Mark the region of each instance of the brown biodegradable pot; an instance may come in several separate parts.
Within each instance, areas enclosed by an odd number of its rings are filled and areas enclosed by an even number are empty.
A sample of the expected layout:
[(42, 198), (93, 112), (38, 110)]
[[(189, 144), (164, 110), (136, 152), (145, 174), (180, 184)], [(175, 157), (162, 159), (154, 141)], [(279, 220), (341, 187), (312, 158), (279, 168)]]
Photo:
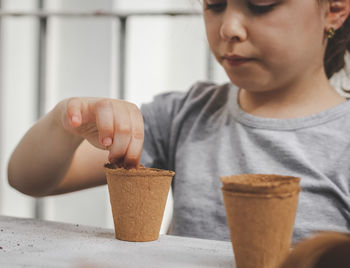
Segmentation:
[(252, 193), (264, 193), (268, 194), (277, 193), (287, 193), (301, 190), (300, 189), (299, 184), (300, 178), (295, 177), (291, 176), (287, 176), (271, 174), (243, 174), (239, 175), (236, 175), (220, 177), (223, 184), (223, 189), (231, 191), (239, 192)]
[(115, 234), (116, 238), (121, 240), (138, 242), (153, 241), (158, 239), (164, 211), (172, 179), (175, 173), (171, 171), (140, 167), (137, 169), (131, 169), (117, 168), (111, 164), (106, 164), (105, 169), (110, 197), (115, 230)]
[(350, 233), (329, 232), (325, 232), (316, 235), (306, 240), (299, 242), (280, 267), (281, 268), (296, 268), (294, 267), (303, 268), (350, 268)]
[(240, 176), (222, 177), (223, 187), (222, 189), (228, 224), (237, 268), (276, 268), (288, 254), (290, 247), (296, 213), (298, 202), (298, 196), (300, 191), (299, 182), (299, 178), (274, 175), (247, 174)]

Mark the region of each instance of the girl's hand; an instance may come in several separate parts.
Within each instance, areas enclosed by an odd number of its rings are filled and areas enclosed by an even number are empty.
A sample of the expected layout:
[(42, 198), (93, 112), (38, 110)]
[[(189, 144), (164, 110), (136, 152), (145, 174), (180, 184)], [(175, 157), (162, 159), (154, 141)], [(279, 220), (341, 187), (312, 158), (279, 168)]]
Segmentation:
[(109, 162), (128, 168), (135, 167), (139, 165), (144, 139), (144, 129), (143, 118), (141, 113), (137, 106), (129, 102), (115, 99), (87, 98), (72, 98), (61, 101), (58, 105), (58, 116), (56, 116), (64, 129), (87, 140), (94, 146), (102, 149), (109, 150)]

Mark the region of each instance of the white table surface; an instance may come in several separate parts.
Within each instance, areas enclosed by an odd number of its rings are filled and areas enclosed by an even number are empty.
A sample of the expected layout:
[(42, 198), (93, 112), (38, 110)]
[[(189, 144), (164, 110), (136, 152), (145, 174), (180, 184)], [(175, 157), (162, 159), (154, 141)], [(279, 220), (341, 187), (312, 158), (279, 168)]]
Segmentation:
[(114, 239), (114, 230), (94, 227), (46, 221), (0, 216), (0, 267), (62, 267), (87, 268), (114, 267), (118, 268), (169, 267), (185, 268), (190, 267), (235, 267), (231, 243), (227, 242), (163, 235), (156, 241), (148, 242), (127, 242)]

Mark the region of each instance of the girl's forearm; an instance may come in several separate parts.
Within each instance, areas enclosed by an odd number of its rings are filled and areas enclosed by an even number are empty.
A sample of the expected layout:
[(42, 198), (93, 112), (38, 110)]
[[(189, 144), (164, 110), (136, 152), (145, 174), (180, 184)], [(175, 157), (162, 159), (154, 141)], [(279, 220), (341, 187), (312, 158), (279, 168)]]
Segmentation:
[(8, 166), (8, 179), (10, 185), (19, 191), (32, 196), (41, 196), (49, 194), (59, 183), (64, 177), (69, 167), (75, 152), (77, 148), (84, 139), (67, 131), (55, 119), (55, 110), (53, 110), (37, 122), (26, 134), (17, 146), (11, 156)]

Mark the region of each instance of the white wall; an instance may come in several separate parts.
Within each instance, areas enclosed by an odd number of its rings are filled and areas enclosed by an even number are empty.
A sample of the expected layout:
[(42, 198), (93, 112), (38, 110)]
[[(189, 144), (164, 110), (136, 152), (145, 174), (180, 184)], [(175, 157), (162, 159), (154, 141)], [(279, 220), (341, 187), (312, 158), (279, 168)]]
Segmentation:
[[(1, 191), (0, 208), (2, 214), (21, 216), (33, 216), (33, 209), (34, 199), (19, 194), (8, 186), (7, 181), (6, 168), (9, 155), (21, 137), (34, 121), (36, 112), (36, 49), (37, 45), (36, 38), (37, 33), (36, 28), (36, 21), (30, 18), (4, 18), (1, 24), (2, 28), (1, 35), (2, 42), (0, 47), (1, 61), (1, 105), (1, 144), (0, 142), (1, 162), (0, 168), (1, 174)], [(3, 2), (3, 8), (20, 8), (23, 10), (30, 10), (35, 6), (36, 1), (7, 0)]]
[[(134, 17), (128, 20), (127, 48), (126, 57), (127, 62), (126, 73), (126, 99), (139, 105), (144, 102), (150, 101), (154, 95), (167, 90), (187, 90), (195, 81), (206, 78), (207, 45), (201, 18), (185, 17), (172, 18), (166, 17)], [(48, 44), (46, 90), (46, 111), (50, 110), (59, 100), (73, 96), (91, 96), (118, 97), (117, 57), (118, 49), (118, 36), (114, 35), (118, 31), (119, 23), (109, 18), (53, 18), (48, 21)], [(1, 84), (1, 155), (0, 214), (30, 217), (34, 216), (34, 199), (12, 190), (7, 184), (6, 167), (9, 156), (14, 147), (25, 132), (35, 120), (37, 105), (36, 101), (37, 35), (37, 21), (32, 18), (7, 18), (2, 20), (1, 64), (3, 69)], [(96, 188), (59, 196), (42, 199), (44, 219), (107, 227), (112, 227), (112, 220), (106, 185)], [(201, 9), (197, 0), (149, 0), (146, 5), (144, 0), (121, 0), (117, 1), (107, 0), (46, 0), (45, 7), (50, 10), (73, 10), (77, 11), (108, 10), (126, 11), (183, 9), (192, 10)], [(35, 10), (37, 0), (8, 0), (3, 2), (3, 9)], [(218, 81), (227, 80), (220, 68), (214, 72)], [(165, 219), (169, 220), (171, 216), (172, 199), (170, 197)], [(162, 233), (166, 229), (164, 223)]]

